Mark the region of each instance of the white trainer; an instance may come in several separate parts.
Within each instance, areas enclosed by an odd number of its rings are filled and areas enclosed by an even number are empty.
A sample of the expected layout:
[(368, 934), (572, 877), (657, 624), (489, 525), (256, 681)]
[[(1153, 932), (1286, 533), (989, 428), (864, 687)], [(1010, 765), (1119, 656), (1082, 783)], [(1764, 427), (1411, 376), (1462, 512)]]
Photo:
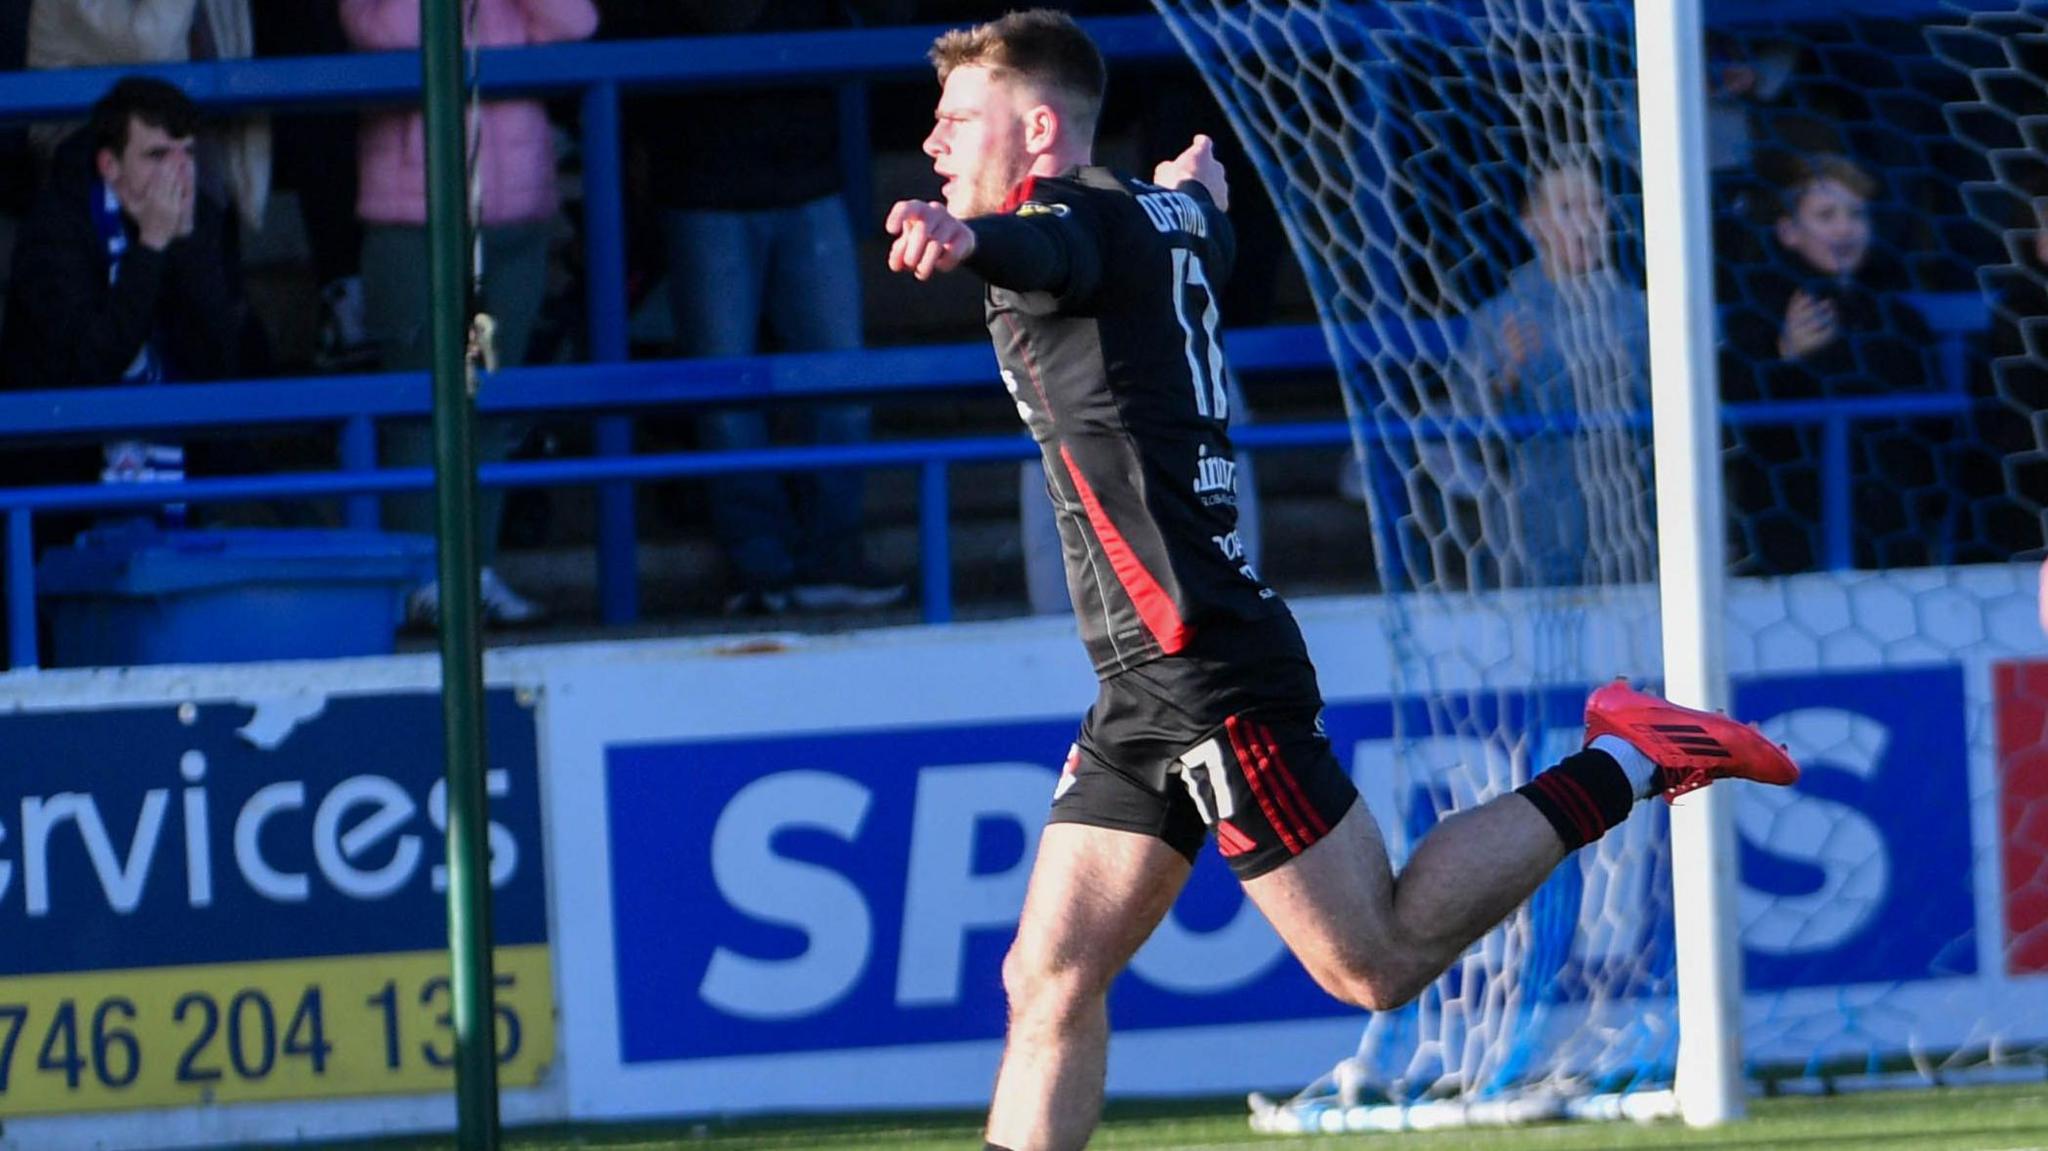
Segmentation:
[[(546, 618), (545, 607), (513, 590), (490, 566), (480, 571), (480, 613), (484, 623), (514, 627), (534, 624)], [(416, 628), (431, 628), (438, 625), (440, 601), (437, 581), (430, 581), (414, 589), (408, 596), (406, 604), (406, 624)]]

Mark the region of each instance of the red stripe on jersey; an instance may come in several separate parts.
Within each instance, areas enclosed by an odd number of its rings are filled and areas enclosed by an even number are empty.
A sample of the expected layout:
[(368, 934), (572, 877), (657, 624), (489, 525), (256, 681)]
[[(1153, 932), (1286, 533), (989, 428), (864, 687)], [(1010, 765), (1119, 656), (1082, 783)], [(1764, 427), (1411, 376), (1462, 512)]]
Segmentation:
[(1226, 858), (1234, 858), (1256, 849), (1256, 842), (1227, 820), (1219, 820), (1216, 831), (1220, 853)]
[(1001, 209), (1002, 213), (1013, 213), (1024, 203), (1030, 200), (1035, 187), (1035, 175), (1027, 175), (1024, 179), (1013, 187), (1008, 194)]
[(1112, 570), (1163, 653), (1170, 655), (1184, 649), (1190, 637), (1189, 629), (1164, 588), (1145, 566), (1107, 514), (1096, 494), (1083, 476), (1068, 448), (1062, 444), (1060, 451), (1063, 462), (1087, 513), (1090, 522), (1110, 562)]
[(1229, 736), (1242, 773), (1268, 823), (1278, 835), (1291, 854), (1298, 855), (1305, 849), (1289, 820), (1284, 817), (1269, 789), (1268, 782), (1263, 778), (1255, 756), (1248, 747), (1244, 731), (1236, 716), (1226, 720), (1225, 728)]
[(1329, 834), (1328, 824), (1308, 800), (1298, 778), (1284, 759), (1270, 728), (1262, 724), (1252, 724), (1252, 730), (1263, 751), (1277, 768), (1276, 774), (1305, 817), (1305, 830), (1312, 832), (1314, 839), (1319, 839)]

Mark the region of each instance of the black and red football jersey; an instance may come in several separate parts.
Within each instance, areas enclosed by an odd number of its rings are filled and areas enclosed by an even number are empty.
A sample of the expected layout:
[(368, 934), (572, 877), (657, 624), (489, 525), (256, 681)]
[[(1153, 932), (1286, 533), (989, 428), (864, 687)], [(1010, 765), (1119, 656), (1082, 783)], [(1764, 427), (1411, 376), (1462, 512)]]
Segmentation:
[(1218, 298), (1235, 256), (1231, 224), (1198, 183), (1168, 190), (1091, 166), (1057, 178), (1034, 178), (1019, 187), (1004, 214), (972, 220), (978, 244), (967, 265), (987, 280), (986, 316), (1005, 384), (1041, 450), (1081, 634), (1102, 677), (1187, 648), (1206, 625), (1284, 615), (1286, 608), (1247, 562), (1237, 528), (1236, 466), (1229, 436), (1228, 368), (1219, 336)]

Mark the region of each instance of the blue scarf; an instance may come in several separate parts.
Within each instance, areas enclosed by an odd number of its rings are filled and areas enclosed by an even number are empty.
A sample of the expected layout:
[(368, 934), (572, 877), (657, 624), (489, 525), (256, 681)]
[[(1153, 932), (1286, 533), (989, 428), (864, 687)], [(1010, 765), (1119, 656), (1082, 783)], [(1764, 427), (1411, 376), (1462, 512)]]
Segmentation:
[[(102, 483), (173, 483), (185, 480), (183, 446), (130, 439), (103, 443)], [(118, 196), (104, 181), (96, 180), (91, 202), (93, 219), (107, 258), (109, 285), (117, 283), (129, 242)], [(121, 378), (123, 385), (150, 385), (166, 381), (165, 361), (158, 348), (155, 328)], [(182, 503), (163, 506), (161, 514), (166, 526), (183, 525), (186, 508)]]
[[(122, 263), (129, 245), (120, 202), (113, 189), (101, 181), (95, 180), (95, 193), (92, 197), (93, 219), (106, 255), (109, 286), (118, 282)], [(157, 347), (157, 335), (153, 328), (151, 335), (123, 375), (121, 382), (125, 384), (152, 384), (162, 382), (165, 378), (163, 358)]]

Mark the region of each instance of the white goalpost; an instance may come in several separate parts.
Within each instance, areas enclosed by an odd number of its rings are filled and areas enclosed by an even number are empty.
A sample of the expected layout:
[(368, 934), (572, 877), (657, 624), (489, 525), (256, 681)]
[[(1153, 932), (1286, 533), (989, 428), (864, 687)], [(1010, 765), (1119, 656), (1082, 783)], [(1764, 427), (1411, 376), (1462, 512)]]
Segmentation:
[[(1725, 709), (1730, 702), (1721, 631), (1708, 623), (1725, 617), (1726, 566), (1713, 325), (1712, 239), (1709, 221), (1705, 111), (1706, 86), (1700, 0), (1647, 0), (1636, 5), (1638, 88), (1643, 134), (1643, 172), (1648, 309), (1650, 320), (1661, 609), (1666, 694), (1692, 707)], [(1741, 1117), (1744, 1111), (1740, 1045), (1742, 978), (1736, 936), (1736, 884), (1732, 797), (1726, 788), (1708, 788), (1674, 807), (1671, 827), (1679, 1037), (1675, 1087), (1680, 1114), (1689, 1125), (1705, 1127)]]

